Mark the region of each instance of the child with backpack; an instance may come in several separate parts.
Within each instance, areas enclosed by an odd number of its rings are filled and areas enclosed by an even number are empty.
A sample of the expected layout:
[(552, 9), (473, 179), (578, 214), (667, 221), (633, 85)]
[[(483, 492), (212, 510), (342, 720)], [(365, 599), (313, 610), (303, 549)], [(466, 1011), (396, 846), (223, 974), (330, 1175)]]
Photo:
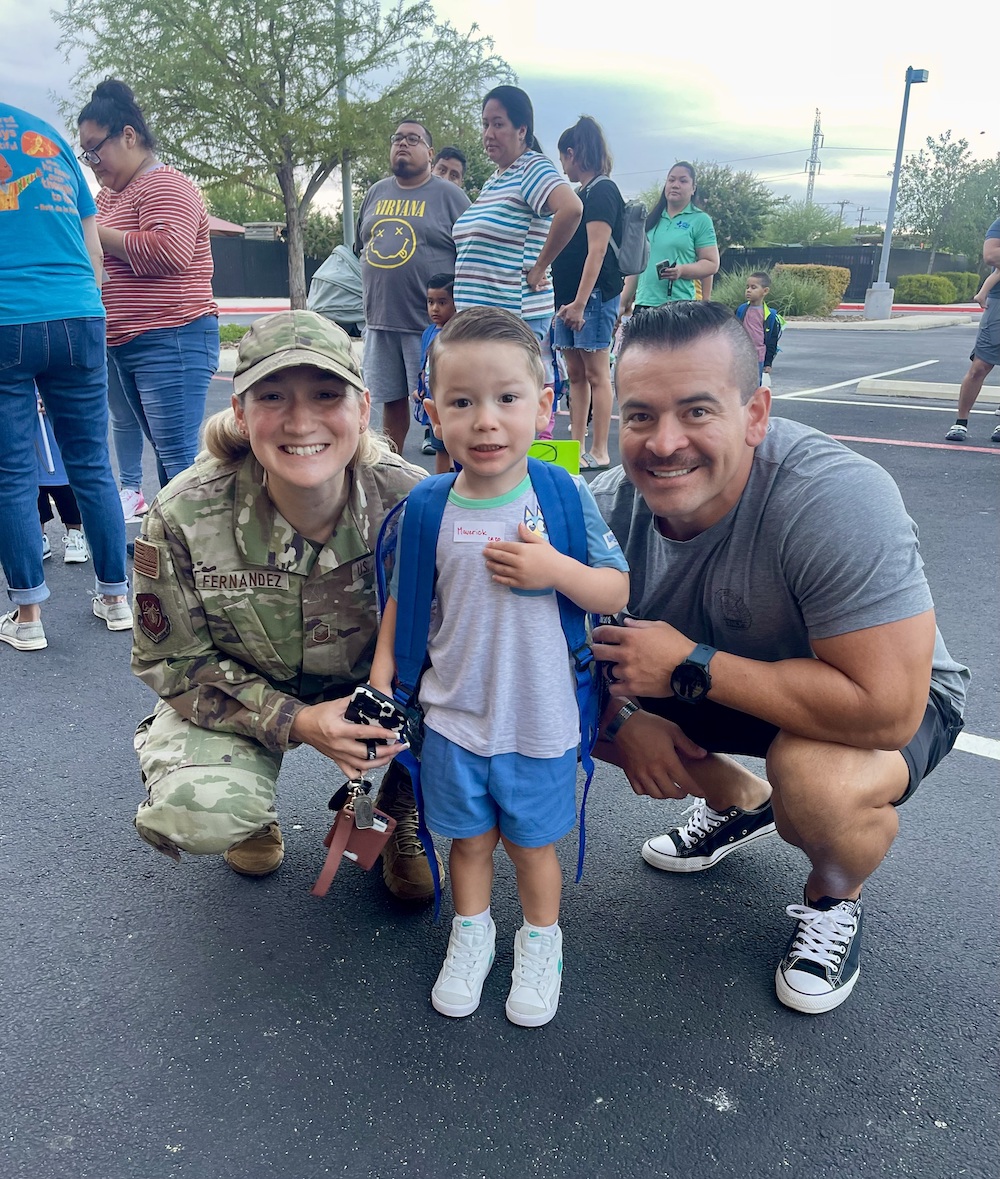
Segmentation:
[[(515, 866), (524, 921), (515, 938), (512, 983), (506, 1006), (507, 1018), (522, 1026), (542, 1026), (556, 1015), (562, 975), (562, 934), (558, 924), (562, 874), (554, 846), (576, 823), (575, 791), (580, 730), (574, 666), (567, 647), (565, 608), (614, 614), (628, 602), (628, 565), (584, 482), (555, 468), (535, 480), (565, 479), (566, 512), (576, 511), (587, 563), (573, 559), (551, 543), (526, 454), (552, 409), (535, 334), (520, 318), (502, 310), (478, 306), (458, 313), (435, 340), (429, 357), (435, 399), (427, 405), (436, 437), (441, 437), (462, 471), (424, 481), (421, 490), (450, 480), (435, 549), (435, 601), (427, 639), (427, 661), (417, 697), (425, 715), (422, 755), (423, 805), (427, 827), (452, 840), (450, 867), (455, 910), (445, 961), (431, 992), (432, 1005), (442, 1014), (458, 1018), (475, 1012), (494, 959), (496, 928), (490, 914), (494, 850), (501, 841)], [(405, 516), (399, 527), (395, 567), (372, 666), (371, 686), (390, 695), (396, 673), (397, 601), (402, 583), (407, 600), (399, 624), (409, 623), (408, 569), (419, 560), (421, 547), (408, 542)]]
[(454, 275), (441, 273), (430, 276), (427, 283), (427, 305), (429, 324), (421, 337), (421, 358), (417, 389), (412, 392), (414, 404), (414, 418), (426, 428), (421, 453), (436, 455), (435, 470), (438, 474), (447, 473), (451, 468), (451, 460), (442, 441), (434, 436), (424, 402), (431, 397), (430, 386), (427, 375), (427, 359), (430, 347), (442, 328), (456, 313), (454, 298)]
[(770, 389), (771, 383), (770, 375), (783, 325), (782, 317), (767, 305), (766, 298), (772, 284), (768, 272), (758, 271), (748, 277), (746, 289), (747, 300), (738, 307), (735, 313), (757, 350), (759, 366), (759, 382)]

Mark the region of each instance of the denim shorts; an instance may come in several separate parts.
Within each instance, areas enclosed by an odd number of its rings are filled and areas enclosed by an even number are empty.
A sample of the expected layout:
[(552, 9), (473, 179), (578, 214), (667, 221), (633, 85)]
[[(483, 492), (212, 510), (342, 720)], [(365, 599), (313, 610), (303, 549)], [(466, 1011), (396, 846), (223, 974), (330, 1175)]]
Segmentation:
[(558, 317), (554, 321), (555, 347), (561, 349), (576, 349), (584, 351), (599, 351), (610, 348), (612, 337), (620, 306), (620, 294), (603, 301), (599, 288), (595, 288), (587, 302), (584, 312), (584, 327), (579, 331), (573, 331)]
[[(674, 697), (641, 699), (643, 709), (676, 723), (689, 738), (710, 752), (765, 758), (771, 743), (779, 731), (776, 726), (751, 715), (705, 700), (695, 705), (679, 702)], [(952, 749), (965, 723), (946, 696), (932, 689), (919, 730), (901, 752), (909, 772), (909, 782), (906, 791), (893, 805), (899, 806), (910, 798), (920, 783)]]
[(421, 760), (421, 781), (426, 824), (433, 832), (449, 838), (471, 838), (499, 828), (503, 836), (517, 846), (532, 848), (555, 843), (575, 827), (576, 815), (577, 750), (573, 748), (557, 758), (533, 758), (514, 753), (483, 757), (473, 754), (425, 726)]

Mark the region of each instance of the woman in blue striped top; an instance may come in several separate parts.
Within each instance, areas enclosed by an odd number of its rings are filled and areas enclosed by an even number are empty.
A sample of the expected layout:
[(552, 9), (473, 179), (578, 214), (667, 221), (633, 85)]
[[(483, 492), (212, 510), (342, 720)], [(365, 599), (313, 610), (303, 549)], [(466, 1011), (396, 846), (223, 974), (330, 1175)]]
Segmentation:
[(533, 109), (526, 92), (512, 86), (499, 86), (487, 93), (482, 106), (483, 145), (497, 169), (483, 187), (478, 198), (456, 221), (453, 232), (456, 248), (455, 307), (486, 306), (502, 308), (524, 319), (540, 339), (547, 333), (554, 310), (553, 289), (546, 269), (572, 237), (582, 217), (582, 204), (570, 186), (541, 151), (533, 132)]

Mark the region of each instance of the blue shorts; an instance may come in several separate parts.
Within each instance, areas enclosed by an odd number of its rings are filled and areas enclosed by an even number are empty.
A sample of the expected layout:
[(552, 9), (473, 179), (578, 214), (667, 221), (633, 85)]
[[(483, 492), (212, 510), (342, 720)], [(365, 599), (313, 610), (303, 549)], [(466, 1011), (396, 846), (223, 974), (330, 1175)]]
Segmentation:
[(431, 831), (449, 838), (471, 838), (499, 828), (503, 836), (517, 846), (532, 848), (554, 843), (572, 830), (576, 822), (577, 751), (574, 747), (560, 757), (539, 759), (514, 753), (482, 757), (465, 750), (426, 726), (421, 757), (421, 783), (425, 820)]
[(587, 302), (584, 311), (584, 327), (579, 331), (572, 331), (561, 319), (555, 318), (554, 323), (555, 346), (560, 349), (576, 349), (584, 351), (599, 351), (610, 348), (620, 305), (620, 295), (604, 301), (598, 288), (595, 288)]

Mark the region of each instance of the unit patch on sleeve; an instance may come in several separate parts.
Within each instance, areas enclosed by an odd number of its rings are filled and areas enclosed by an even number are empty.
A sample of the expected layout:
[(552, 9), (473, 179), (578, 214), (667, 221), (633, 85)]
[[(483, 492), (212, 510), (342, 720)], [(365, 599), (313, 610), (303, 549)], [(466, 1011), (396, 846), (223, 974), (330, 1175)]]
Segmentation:
[(158, 596), (154, 594), (141, 593), (136, 595), (136, 604), (138, 611), (137, 621), (140, 629), (153, 643), (158, 643), (168, 636), (171, 628), (169, 620), (163, 611)]

